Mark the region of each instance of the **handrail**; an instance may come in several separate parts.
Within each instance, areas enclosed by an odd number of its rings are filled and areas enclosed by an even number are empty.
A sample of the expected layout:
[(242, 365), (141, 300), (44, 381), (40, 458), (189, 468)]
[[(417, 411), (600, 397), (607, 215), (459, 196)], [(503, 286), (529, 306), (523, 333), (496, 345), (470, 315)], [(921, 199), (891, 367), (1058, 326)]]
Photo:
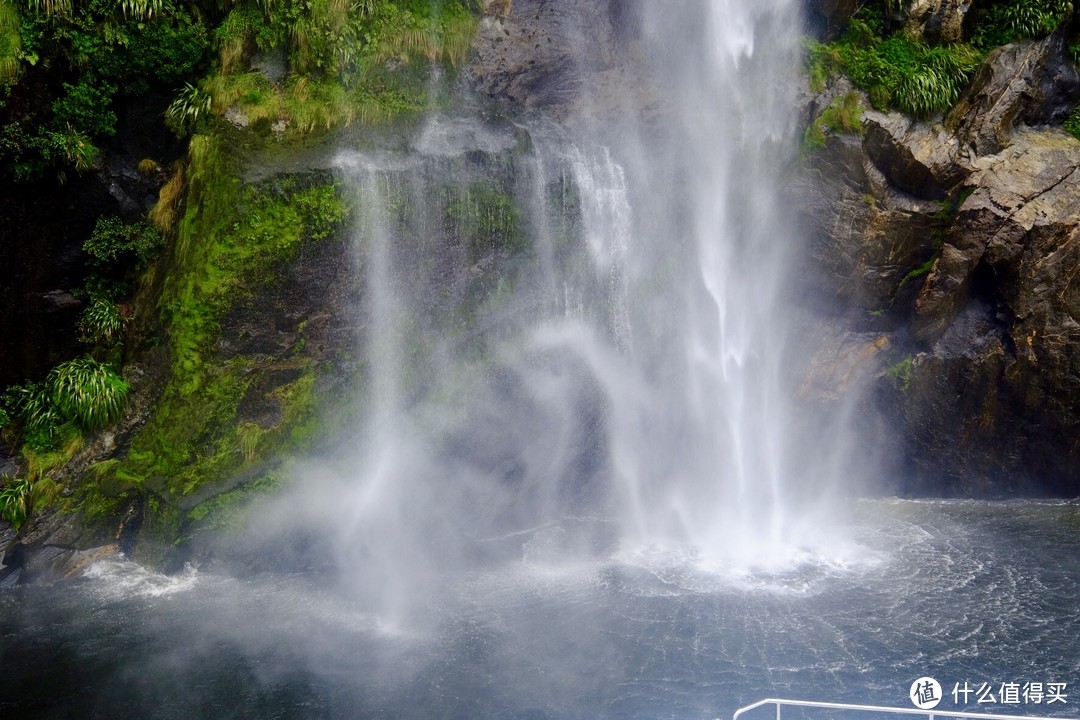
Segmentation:
[(766, 705), (776, 704), (776, 720), (780, 720), (782, 706), (794, 706), (866, 711), (899, 714), (921, 715), (933, 720), (938, 716), (952, 718), (971, 718), (982, 720), (1076, 720), (1071, 718), (1048, 718), (1044, 717), (981, 713), (932, 709), (924, 710), (913, 708), (899, 708), (869, 705), (812, 701), (804, 701), (773, 698), (768, 698), (740, 708), (732, 715), (732, 720), (738, 720), (742, 714)]

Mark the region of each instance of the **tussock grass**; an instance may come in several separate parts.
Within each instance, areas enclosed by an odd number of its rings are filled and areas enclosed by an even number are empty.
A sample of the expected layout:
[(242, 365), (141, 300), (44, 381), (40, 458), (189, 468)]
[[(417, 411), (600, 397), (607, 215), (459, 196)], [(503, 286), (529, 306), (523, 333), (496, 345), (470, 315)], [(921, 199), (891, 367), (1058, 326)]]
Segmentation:
[(160, 189), (158, 201), (148, 214), (149, 220), (164, 233), (171, 232), (174, 228), (177, 220), (184, 188), (184, 166), (180, 163), (170, 178)]

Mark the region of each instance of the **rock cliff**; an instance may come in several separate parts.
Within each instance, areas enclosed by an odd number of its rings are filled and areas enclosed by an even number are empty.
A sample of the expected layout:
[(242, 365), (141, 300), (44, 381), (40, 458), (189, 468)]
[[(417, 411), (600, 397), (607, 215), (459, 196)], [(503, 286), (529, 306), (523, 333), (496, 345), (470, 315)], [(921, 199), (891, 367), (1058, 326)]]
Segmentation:
[[(1062, 32), (1041, 40), (1006, 46), (991, 52), (955, 108), (940, 122), (922, 122), (894, 113), (862, 112), (862, 133), (832, 133), (822, 149), (808, 154), (787, 189), (811, 233), (812, 283), (821, 306), (855, 331), (846, 343), (875, 343), (885, 351), (868, 356), (865, 370), (871, 389), (863, 411), (881, 416), (872, 443), (891, 450), (901, 491), (919, 494), (1001, 496), (1019, 493), (1077, 494), (1080, 462), (1075, 429), (1080, 425), (1079, 293), (1074, 281), (1080, 237), (1080, 141), (1056, 127), (1080, 97), (1077, 70), (1065, 53)], [(811, 117), (841, 94), (856, 92), (839, 77), (826, 92), (809, 100)]]

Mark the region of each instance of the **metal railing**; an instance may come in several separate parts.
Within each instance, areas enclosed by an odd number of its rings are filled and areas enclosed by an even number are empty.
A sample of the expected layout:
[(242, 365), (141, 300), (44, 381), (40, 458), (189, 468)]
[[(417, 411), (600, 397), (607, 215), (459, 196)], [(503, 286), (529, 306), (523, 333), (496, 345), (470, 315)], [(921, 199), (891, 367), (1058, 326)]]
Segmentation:
[(744, 713), (771, 704), (776, 706), (775, 720), (781, 720), (781, 707), (788, 706), (876, 712), (883, 713), (917, 715), (933, 720), (937, 717), (948, 718), (968, 718), (982, 720), (1076, 720), (1071, 718), (1049, 718), (1045, 717), (982, 713), (933, 709), (901, 708), (867, 705), (768, 698), (740, 708), (732, 715), (732, 720), (739, 720)]

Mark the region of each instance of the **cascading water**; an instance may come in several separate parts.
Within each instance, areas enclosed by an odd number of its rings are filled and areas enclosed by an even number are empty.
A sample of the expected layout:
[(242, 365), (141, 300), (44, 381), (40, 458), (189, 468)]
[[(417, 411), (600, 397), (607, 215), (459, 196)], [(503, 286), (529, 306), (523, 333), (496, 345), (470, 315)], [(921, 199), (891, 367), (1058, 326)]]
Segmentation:
[(632, 562), (686, 563), (720, 572), (794, 567), (824, 535), (807, 499), (821, 501), (832, 480), (830, 468), (812, 463), (791, 440), (793, 389), (785, 338), (789, 328), (783, 298), (793, 241), (776, 202), (777, 178), (791, 149), (789, 74), (797, 56), (797, 11), (790, 0), (772, 2), (641, 4), (639, 19), (646, 58), (640, 67), (662, 111), (647, 122), (625, 86), (621, 116), (563, 127), (535, 119), (512, 129), (446, 113), (432, 115), (406, 151), (342, 151), (337, 164), (357, 193), (356, 251), (364, 274), (360, 352), (365, 358), (364, 419), (347, 475), (333, 492), (332, 516), (340, 518), (339, 554), (360, 589), (377, 595), (382, 613), (396, 613), (484, 557), (515, 555), (556, 561), (580, 553), (615, 553)]

